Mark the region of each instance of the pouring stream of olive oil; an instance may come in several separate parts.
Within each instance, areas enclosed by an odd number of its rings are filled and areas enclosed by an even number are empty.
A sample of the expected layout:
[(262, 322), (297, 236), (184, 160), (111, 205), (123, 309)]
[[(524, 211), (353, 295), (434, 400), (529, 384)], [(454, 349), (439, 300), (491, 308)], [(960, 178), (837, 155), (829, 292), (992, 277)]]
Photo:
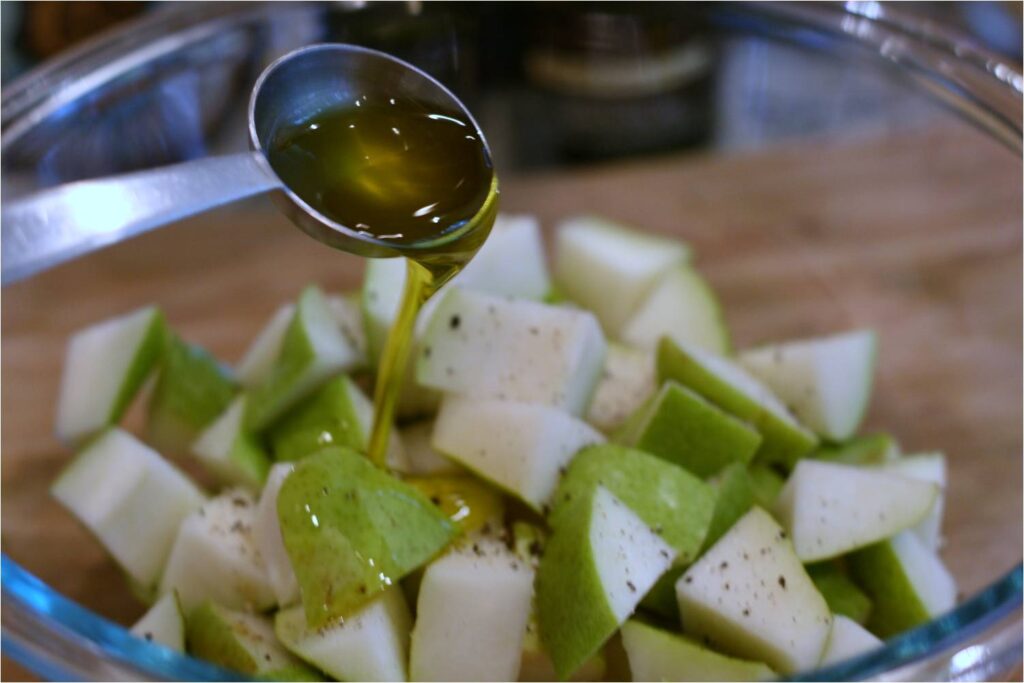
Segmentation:
[(276, 136), (267, 156), (277, 175), (307, 204), (335, 222), (386, 243), (407, 257), (407, 276), (399, 311), (381, 355), (374, 396), (375, 414), (368, 455), (376, 465), (384, 469), (388, 440), (412, 342), (416, 317), (422, 304), (466, 265), (489, 234), (497, 212), (498, 181), (485, 145), (472, 124), (460, 112), (442, 111), (422, 100), (393, 98), (377, 102), (362, 96), (350, 107), (328, 110)]

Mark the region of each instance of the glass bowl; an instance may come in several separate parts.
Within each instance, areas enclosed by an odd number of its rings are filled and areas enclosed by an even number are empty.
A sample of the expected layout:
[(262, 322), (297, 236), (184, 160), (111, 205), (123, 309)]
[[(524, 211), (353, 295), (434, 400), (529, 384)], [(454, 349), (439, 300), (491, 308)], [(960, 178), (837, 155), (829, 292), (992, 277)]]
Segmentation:
[[(738, 346), (855, 326), (873, 326), (881, 335), (880, 369), (868, 427), (892, 429), (907, 450), (942, 449), (950, 456), (944, 557), (957, 579), (963, 600), (955, 610), (860, 657), (805, 676), (813, 680), (894, 679), (965, 680), (1019, 676), (1021, 657), (1021, 69), (929, 21), (874, 3), (584, 6), (409, 3), (168, 5), (38, 68), (3, 88), (1, 188), (5, 199), (51, 185), (245, 149), (244, 112), (248, 91), (261, 68), (289, 49), (318, 41), (347, 41), (391, 51), (431, 72), (463, 96), (488, 133), (503, 181), (504, 209), (537, 213), (547, 229), (565, 215), (591, 210), (688, 240), (721, 298)], [(104, 552), (48, 495), (48, 486), (69, 457), (52, 435), (52, 421), (65, 340), (79, 326), (151, 301), (160, 304), (181, 334), (232, 362), (274, 308), (311, 280), (337, 290), (358, 286), (362, 262), (319, 246), (290, 227), (264, 200), (252, 200), (117, 245), (3, 289), (2, 577), (4, 677), (24, 675), (18, 664), (48, 679), (232, 679), (231, 673), (130, 637), (123, 627), (144, 611)]]

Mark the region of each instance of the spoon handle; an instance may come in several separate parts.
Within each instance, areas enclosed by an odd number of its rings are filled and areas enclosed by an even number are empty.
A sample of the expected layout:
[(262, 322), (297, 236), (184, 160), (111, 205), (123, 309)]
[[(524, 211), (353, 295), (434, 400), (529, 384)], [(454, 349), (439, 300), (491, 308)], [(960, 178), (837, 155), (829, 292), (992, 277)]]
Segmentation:
[(134, 173), (66, 184), (3, 204), (0, 208), (0, 251), (2, 258), (1, 282), (6, 285), (92, 251), (201, 212), (280, 187), (280, 181), (260, 164), (256, 152), (211, 157)]

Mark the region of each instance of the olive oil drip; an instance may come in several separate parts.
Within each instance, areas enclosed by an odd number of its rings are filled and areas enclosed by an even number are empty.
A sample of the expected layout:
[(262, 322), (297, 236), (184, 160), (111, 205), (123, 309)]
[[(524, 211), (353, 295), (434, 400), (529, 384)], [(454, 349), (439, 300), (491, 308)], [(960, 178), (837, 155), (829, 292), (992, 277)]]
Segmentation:
[(369, 458), (384, 469), (389, 435), (410, 352), (417, 314), (424, 302), (465, 266), (488, 236), (497, 213), (497, 179), (485, 147), (471, 122), (460, 112), (444, 111), (422, 100), (399, 97), (376, 102), (362, 96), (349, 107), (328, 110), (277, 135), (268, 155), (272, 167), (285, 184), (310, 206), (328, 218), (372, 239), (384, 242), (407, 257), (407, 275), (399, 311), (381, 354), (374, 395), (375, 415), (369, 445)]

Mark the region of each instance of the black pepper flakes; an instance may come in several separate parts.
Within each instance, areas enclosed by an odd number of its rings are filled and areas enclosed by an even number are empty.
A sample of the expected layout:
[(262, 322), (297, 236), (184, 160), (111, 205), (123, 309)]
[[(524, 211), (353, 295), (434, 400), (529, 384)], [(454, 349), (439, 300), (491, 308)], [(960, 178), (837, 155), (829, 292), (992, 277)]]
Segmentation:
[(778, 578), (778, 582), (781, 588), (786, 589), (786, 580), (784, 576), (780, 575)]
[(461, 323), (461, 317), (457, 314), (451, 317), (449, 322), (450, 328), (454, 330), (459, 328)]
[(635, 593), (637, 590), (635, 584), (631, 581), (627, 581), (626, 584), (630, 591)]

